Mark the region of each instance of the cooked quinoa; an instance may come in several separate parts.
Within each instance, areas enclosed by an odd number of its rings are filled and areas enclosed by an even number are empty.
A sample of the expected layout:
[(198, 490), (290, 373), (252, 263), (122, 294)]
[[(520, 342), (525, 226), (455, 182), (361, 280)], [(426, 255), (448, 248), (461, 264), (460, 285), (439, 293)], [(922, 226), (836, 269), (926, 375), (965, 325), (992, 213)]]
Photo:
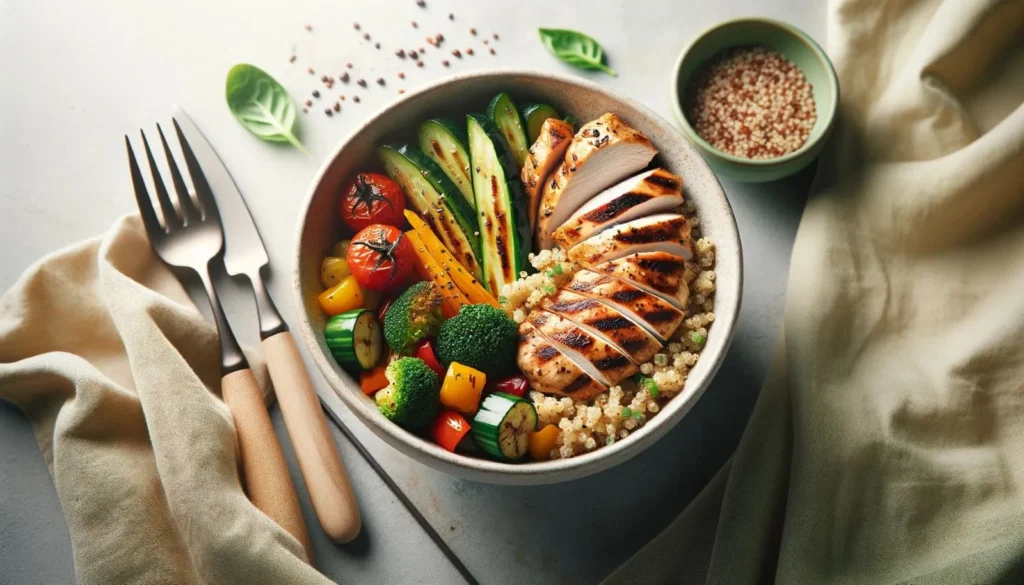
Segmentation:
[[(626, 438), (632, 432), (641, 427), (659, 412), (666, 402), (682, 390), (690, 370), (696, 364), (707, 339), (708, 329), (715, 318), (713, 294), (715, 290), (715, 249), (710, 239), (701, 237), (699, 223), (690, 202), (677, 211), (689, 216), (695, 240), (695, 269), (684, 274), (691, 291), (685, 319), (664, 348), (649, 361), (640, 365), (641, 383), (629, 378), (591, 400), (585, 401), (531, 391), (530, 397), (536, 408), (540, 425), (555, 424), (561, 432), (550, 455), (551, 459), (571, 457)], [(538, 272), (531, 275), (521, 274), (521, 278), (503, 288), (499, 301), (503, 309), (519, 323), (524, 321), (527, 313), (569, 280), (579, 267), (567, 259), (564, 251), (555, 247), (530, 256), (531, 263)]]

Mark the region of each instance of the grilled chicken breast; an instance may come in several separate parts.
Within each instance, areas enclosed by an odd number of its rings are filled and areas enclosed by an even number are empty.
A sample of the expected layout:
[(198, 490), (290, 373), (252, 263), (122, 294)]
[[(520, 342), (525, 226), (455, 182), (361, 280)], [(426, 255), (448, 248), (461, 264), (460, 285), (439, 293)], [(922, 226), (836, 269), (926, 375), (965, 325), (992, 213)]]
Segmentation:
[(609, 305), (646, 329), (662, 341), (669, 339), (685, 318), (684, 312), (669, 303), (654, 295), (615, 277), (587, 270), (578, 270), (566, 286), (567, 290), (583, 295)]
[(667, 301), (680, 309), (685, 310), (689, 297), (688, 284), (685, 279), (686, 261), (682, 257), (659, 251), (654, 251), (628, 255), (619, 259), (588, 266), (591, 270), (621, 278)]
[(553, 245), (552, 232), (559, 227), (579, 208), (602, 190), (647, 166), (657, 152), (645, 136), (628, 125), (613, 113), (607, 113), (597, 119), (584, 125), (569, 144), (563, 163), (544, 182), (537, 218), (536, 239), (538, 249), (547, 249)]
[(542, 303), (543, 308), (557, 315), (570, 320), (591, 333), (601, 337), (625, 354), (635, 363), (643, 363), (652, 358), (662, 347), (661, 341), (646, 329), (610, 306), (597, 300), (586, 297), (563, 288), (555, 296), (545, 299)]
[(625, 354), (603, 340), (583, 329), (569, 320), (544, 310), (534, 310), (527, 317), (527, 321), (539, 330), (545, 338), (551, 341), (565, 354), (590, 375), (606, 385), (614, 384), (637, 372), (638, 368)]
[(679, 214), (667, 213), (645, 217), (615, 226), (576, 245), (568, 251), (568, 257), (575, 262), (587, 265), (591, 265), (622, 258), (626, 256), (649, 252), (663, 252), (681, 257), (687, 261), (693, 259), (693, 247), (690, 236), (691, 228), (685, 217)]
[(682, 205), (682, 178), (659, 168), (633, 176), (600, 193), (585, 204), (554, 232), (553, 239), (565, 250), (614, 225), (649, 215), (670, 211)]
[(566, 151), (574, 135), (572, 125), (562, 120), (554, 118), (549, 118), (543, 122), (540, 135), (530, 149), (521, 172), (521, 179), (527, 195), (528, 216), (531, 230), (536, 229), (537, 212), (545, 180), (554, 168), (562, 162)]
[(528, 379), (532, 388), (543, 393), (569, 396), (575, 400), (588, 400), (605, 391), (606, 387), (595, 379), (538, 332), (530, 322), (523, 322), (519, 328), (519, 345), (517, 359), (519, 368)]

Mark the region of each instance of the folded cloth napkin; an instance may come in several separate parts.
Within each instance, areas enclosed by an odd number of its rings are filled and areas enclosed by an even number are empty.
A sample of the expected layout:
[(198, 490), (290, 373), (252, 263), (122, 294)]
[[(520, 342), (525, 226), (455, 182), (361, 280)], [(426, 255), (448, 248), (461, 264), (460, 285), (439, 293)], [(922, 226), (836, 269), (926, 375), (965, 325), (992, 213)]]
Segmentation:
[[(0, 300), (0, 397), (14, 403), (31, 418), (39, 444), (50, 469), (70, 531), (77, 582), (84, 585), (157, 584), (175, 585), (332, 583), (307, 564), (301, 544), (248, 502), (241, 487), (237, 467), (238, 451), (230, 412), (219, 398), (219, 347), (215, 329), (201, 317), (176, 279), (152, 253), (137, 215), (119, 219), (106, 235), (50, 255), (31, 267)], [(268, 388), (268, 378), (259, 356), (248, 356), (262, 388)]]
[(793, 252), (782, 342), (736, 454), (700, 496), (668, 528), (607, 579), (606, 585), (682, 583), (761, 584), (1024, 583), (1024, 43), (1024, 0), (836, 0), (830, 8), (829, 39), (842, 90), (840, 123), (800, 225)]

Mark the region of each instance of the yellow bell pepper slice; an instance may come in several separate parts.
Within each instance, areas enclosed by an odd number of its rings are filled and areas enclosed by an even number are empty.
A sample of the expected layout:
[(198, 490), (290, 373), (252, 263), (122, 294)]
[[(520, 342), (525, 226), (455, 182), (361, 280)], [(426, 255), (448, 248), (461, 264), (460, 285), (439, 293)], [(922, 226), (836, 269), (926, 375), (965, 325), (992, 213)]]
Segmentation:
[(350, 275), (344, 279), (338, 284), (326, 290), (318, 296), (318, 301), (324, 312), (331, 316), (337, 315), (353, 309), (360, 308), (363, 304), (364, 300), (363, 295), (354, 277)]
[(417, 273), (425, 280), (433, 282), (439, 287), (443, 296), (442, 313), (445, 318), (450, 318), (456, 315), (463, 305), (472, 304), (428, 251), (417, 232), (411, 230), (406, 233), (418, 259), (416, 267)]
[(468, 366), (453, 361), (447, 371), (440, 392), (440, 402), (446, 406), (467, 415), (472, 415), (478, 410), (483, 390), (486, 383), (486, 374)]
[(350, 275), (350, 269), (346, 260), (340, 257), (328, 256), (323, 259), (321, 267), (321, 282), (325, 288), (330, 288), (335, 286)]
[(455, 284), (465, 295), (472, 304), (488, 304), (498, 308), (497, 301), (460, 262), (456, 260), (431, 229), (418, 215), (408, 209), (403, 212), (407, 220), (424, 244), (428, 252), (438, 263)]
[(534, 460), (545, 461), (551, 458), (551, 453), (555, 448), (556, 440), (560, 433), (559, 428), (555, 425), (549, 424), (538, 431), (530, 431), (528, 438), (528, 449), (531, 456)]

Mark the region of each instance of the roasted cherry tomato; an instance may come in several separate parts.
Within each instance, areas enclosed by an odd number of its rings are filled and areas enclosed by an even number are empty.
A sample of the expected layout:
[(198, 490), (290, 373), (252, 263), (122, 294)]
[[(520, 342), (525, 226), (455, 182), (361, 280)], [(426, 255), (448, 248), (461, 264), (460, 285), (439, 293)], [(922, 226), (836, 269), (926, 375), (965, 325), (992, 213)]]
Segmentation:
[(446, 373), (445, 369), (441, 366), (435, 355), (431, 342), (425, 339), (417, 343), (414, 347), (412, 355), (422, 360), (443, 379)]
[(373, 224), (382, 224), (400, 227), (404, 223), (405, 196), (400, 186), (387, 176), (374, 173), (359, 173), (343, 186), (339, 203), (339, 212), (343, 221), (353, 230), (357, 232)]
[(507, 393), (519, 397), (523, 397), (529, 388), (529, 381), (522, 375), (514, 375), (503, 379), (494, 384), (494, 391)]
[(466, 436), (470, 429), (470, 423), (460, 414), (454, 411), (448, 410), (443, 410), (437, 416), (431, 425), (430, 434), (435, 443), (449, 451), (454, 452), (460, 441)]
[(417, 261), (412, 245), (404, 233), (396, 227), (375, 223), (356, 234), (346, 252), (346, 257), (351, 274), (362, 287), (379, 292), (393, 291), (408, 281)]

